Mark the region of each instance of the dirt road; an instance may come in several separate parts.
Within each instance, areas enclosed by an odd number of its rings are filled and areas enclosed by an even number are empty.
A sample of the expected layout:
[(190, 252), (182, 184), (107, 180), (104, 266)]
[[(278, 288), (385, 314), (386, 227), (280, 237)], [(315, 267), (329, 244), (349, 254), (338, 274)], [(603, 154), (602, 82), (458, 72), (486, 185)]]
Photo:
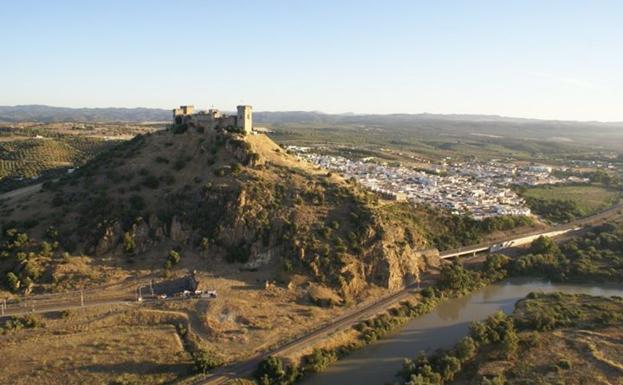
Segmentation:
[(6, 199), (11, 198), (28, 195), (35, 193), (41, 190), (42, 184), (43, 183), (39, 183), (37, 184), (28, 186), (13, 190), (7, 192), (2, 194), (0, 194), (0, 199)]

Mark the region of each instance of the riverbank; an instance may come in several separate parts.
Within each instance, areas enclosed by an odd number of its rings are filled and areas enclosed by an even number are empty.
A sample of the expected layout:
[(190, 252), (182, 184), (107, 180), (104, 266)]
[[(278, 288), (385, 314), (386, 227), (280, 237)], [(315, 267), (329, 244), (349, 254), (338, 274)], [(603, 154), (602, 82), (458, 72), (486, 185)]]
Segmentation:
[(509, 263), (509, 259), (501, 255), (489, 255), (482, 266), (476, 270), (466, 270), (459, 264), (450, 264), (442, 266), (438, 279), (434, 287), (428, 287), (409, 300), (405, 301), (381, 314), (355, 325), (350, 331), (343, 332), (326, 341), (323, 346), (317, 346), (309, 353), (304, 353), (286, 357), (269, 357), (260, 364), (255, 376), (260, 384), (273, 384), (286, 385), (299, 381), (310, 374), (322, 372), (336, 361), (377, 341), (401, 328), (414, 318), (430, 312), (438, 305), (448, 299), (458, 297), (506, 277), (507, 273), (504, 267)]
[(301, 381), (301, 385), (338, 385), (348, 383), (355, 383), (365, 385), (378, 385), (397, 380), (396, 374), (402, 370), (404, 358), (413, 358), (422, 352), (428, 355), (432, 354), (438, 349), (448, 349), (454, 347), (464, 336), (468, 335), (470, 323), (482, 320), (498, 311), (511, 313), (516, 303), (532, 292), (551, 293), (555, 292), (580, 293), (603, 296), (623, 295), (623, 287), (615, 285), (598, 285), (558, 284), (532, 278), (514, 278), (489, 285), (465, 296), (447, 300), (437, 306), (432, 312), (412, 320), (398, 331), (375, 343), (351, 354), (343, 359), (338, 361), (321, 373), (308, 376)]
[[(430, 346), (421, 344), (428, 342), (436, 348), (449, 347), (467, 333), (467, 323), (482, 318), (464, 319), (461, 325), (448, 325), (449, 329), (443, 329), (444, 319), (439, 312), (444, 309), (453, 314), (452, 306), (460, 307), (456, 316), (460, 318), (461, 304), (470, 303), (471, 295), (460, 297), (476, 290), (487, 292), (485, 286), (512, 276), (528, 275), (537, 276), (550, 276), (561, 281), (577, 279), (588, 271), (591, 279), (602, 278), (617, 280), (623, 258), (620, 246), (623, 242), (623, 233), (620, 223), (596, 227), (582, 240), (570, 242), (561, 249), (554, 243), (545, 238), (535, 241), (526, 255), (511, 262), (507, 257), (490, 255), (482, 265), (466, 269), (457, 264), (444, 267), (435, 289), (429, 289), (422, 294), (422, 303), (404, 303), (382, 315), (359, 325), (348, 336), (347, 343), (320, 347), (309, 354), (283, 360), (279, 358), (272, 358), (268, 365), (261, 366), (257, 373), (261, 383), (272, 384), (288, 384), (306, 377), (303, 381), (305, 385), (344, 383), (359, 377), (359, 371), (368, 374), (360, 379), (365, 383), (371, 378), (376, 378), (378, 383), (383, 383), (391, 379), (397, 368), (390, 369), (389, 361), (396, 360), (396, 365), (405, 358), (412, 357), (418, 352), (412, 349), (427, 350)], [(379, 356), (370, 361), (364, 359), (369, 352), (377, 353), (387, 346), (392, 346), (392, 336), (380, 343), (361, 349), (368, 345), (406, 325), (397, 335), (401, 336), (405, 330), (409, 330), (411, 324), (427, 317), (420, 317), (412, 321), (411, 319), (432, 310), (437, 304), (441, 305), (432, 312), (439, 317), (414, 340), (407, 338), (398, 343), (406, 346), (408, 340), (412, 345), (399, 355)], [(530, 291), (517, 293), (509, 298), (501, 298), (501, 303), (492, 302), (493, 309), (488, 313), (482, 309), (476, 316), (484, 316), (501, 309), (510, 312), (517, 300), (535, 290), (549, 290), (547, 284), (540, 280), (537, 285), (528, 285)], [(582, 287), (590, 294), (601, 291), (600, 286), (566, 285)], [(481, 299), (482, 304), (489, 304), (490, 295)], [(269, 376), (276, 372), (284, 374), (274, 378)], [(501, 284), (494, 284), (489, 286), (494, 289)], [(323, 374), (309, 374), (326, 370)], [(383, 366), (374, 365), (379, 360)], [(441, 340), (436, 339), (435, 335), (441, 335)], [(344, 334), (335, 340), (344, 339)], [(616, 295), (623, 294), (616, 290)]]
[(429, 355), (422, 354), (412, 360), (406, 360), (397, 376), (401, 379), (395, 383), (408, 385), (423, 384), (434, 385), (449, 384), (458, 385), (503, 384), (510, 385), (546, 383), (551, 384), (619, 384), (623, 375), (623, 299), (619, 297), (599, 297), (583, 294), (556, 293), (531, 293), (516, 303), (514, 311), (509, 315), (499, 312), (471, 325), (468, 335), (452, 348)]

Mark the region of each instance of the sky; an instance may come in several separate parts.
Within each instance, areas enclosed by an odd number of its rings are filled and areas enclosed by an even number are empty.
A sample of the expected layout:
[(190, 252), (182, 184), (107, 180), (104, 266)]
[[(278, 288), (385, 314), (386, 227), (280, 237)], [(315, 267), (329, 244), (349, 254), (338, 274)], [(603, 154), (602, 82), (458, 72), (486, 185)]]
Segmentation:
[(152, 0), (62, 1), (0, 0), (0, 105), (37, 104), (72, 107), (147, 107), (170, 108), (183, 104), (232, 110), (236, 104), (252, 104), (255, 110), (311, 110), (332, 113), (452, 113), (487, 114), (546, 119), (623, 121), (623, 1), (527, 0), (456, 1), (287, 0), (168, 1)]

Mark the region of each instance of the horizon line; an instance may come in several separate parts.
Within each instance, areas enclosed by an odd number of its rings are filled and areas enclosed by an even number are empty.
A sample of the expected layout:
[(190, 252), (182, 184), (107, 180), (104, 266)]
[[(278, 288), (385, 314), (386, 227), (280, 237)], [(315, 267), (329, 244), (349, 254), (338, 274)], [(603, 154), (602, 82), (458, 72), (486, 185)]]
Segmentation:
[[(392, 112), (386, 113), (364, 112), (354, 112), (350, 111), (344, 112), (328, 112), (316, 110), (291, 109), (293, 110), (254, 110), (254, 112), (261, 113), (284, 113), (288, 112), (293, 113), (313, 113), (337, 116), (343, 115), (360, 116), (367, 116), (420, 115), (455, 116), (490, 117), (508, 119), (554, 122), (589, 123), (608, 124), (623, 124), (623, 120), (580, 120), (553, 118), (539, 118), (502, 115), (494, 113), (468, 113), (452, 112), (448, 113), (422, 112)], [(129, 110), (136, 109), (142, 109), (168, 111), (172, 110), (177, 107), (170, 108), (138, 106), (132, 107), (109, 106), (105, 107), (85, 107), (62, 106), (33, 103), (30, 104), (0, 105), (0, 108), (33, 107), (42, 107), (78, 110), (82, 109), (93, 110), (118, 109), (125, 109)], [(198, 111), (203, 111), (203, 109), (198, 109)]]

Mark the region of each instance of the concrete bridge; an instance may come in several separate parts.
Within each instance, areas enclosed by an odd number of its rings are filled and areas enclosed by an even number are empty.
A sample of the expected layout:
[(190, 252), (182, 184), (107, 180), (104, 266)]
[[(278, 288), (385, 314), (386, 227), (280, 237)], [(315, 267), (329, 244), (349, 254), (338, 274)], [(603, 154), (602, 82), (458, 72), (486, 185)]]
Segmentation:
[(582, 227), (576, 226), (552, 230), (542, 231), (534, 233), (524, 234), (520, 236), (512, 237), (492, 243), (488, 243), (450, 250), (440, 253), (440, 259), (447, 259), (464, 256), (472, 256), (482, 252), (497, 252), (508, 248), (520, 246), (528, 244), (542, 236), (553, 238), (566, 234), (570, 232), (580, 230)]

